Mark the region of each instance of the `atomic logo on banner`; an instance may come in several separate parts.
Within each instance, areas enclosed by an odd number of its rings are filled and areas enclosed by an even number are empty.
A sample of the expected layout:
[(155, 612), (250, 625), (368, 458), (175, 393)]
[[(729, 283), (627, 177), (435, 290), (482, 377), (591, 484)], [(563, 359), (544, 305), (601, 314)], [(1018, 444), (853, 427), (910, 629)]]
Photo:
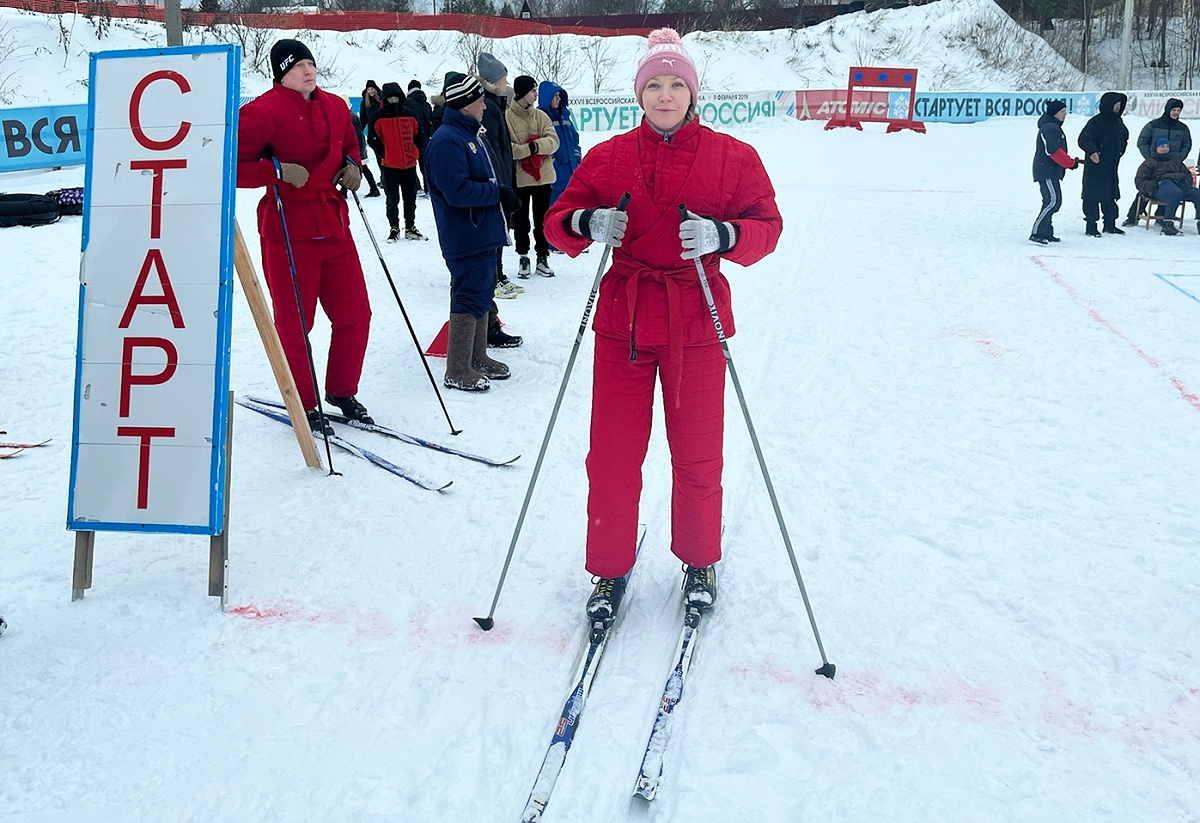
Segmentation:
[(89, 125), (73, 446), (68, 527), (77, 530), (171, 531), (218, 534), (223, 510), (225, 444), (229, 358), (235, 150), (239, 62), (236, 46), (220, 46), (92, 54), (89, 88)]

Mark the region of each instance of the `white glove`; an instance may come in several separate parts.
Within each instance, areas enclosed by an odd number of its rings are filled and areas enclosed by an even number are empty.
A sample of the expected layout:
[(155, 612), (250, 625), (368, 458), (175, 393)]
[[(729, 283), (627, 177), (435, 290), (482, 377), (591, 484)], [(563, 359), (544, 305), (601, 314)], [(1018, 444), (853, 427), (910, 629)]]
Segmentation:
[(683, 250), (681, 256), (685, 260), (696, 259), (706, 254), (729, 251), (736, 242), (736, 231), (732, 224), (699, 216), (688, 210), (686, 219), (681, 222), (679, 234)]
[(571, 216), (571, 229), (581, 236), (604, 243), (614, 248), (621, 247), (628, 223), (628, 214), (621, 210), (610, 208), (597, 208), (599, 209), (577, 210)]

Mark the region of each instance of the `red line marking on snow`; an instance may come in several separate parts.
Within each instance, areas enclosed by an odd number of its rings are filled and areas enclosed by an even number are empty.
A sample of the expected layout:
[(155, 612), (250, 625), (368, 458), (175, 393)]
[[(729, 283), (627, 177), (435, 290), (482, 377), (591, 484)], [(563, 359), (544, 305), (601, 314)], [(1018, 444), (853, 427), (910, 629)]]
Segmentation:
[[(1032, 259), (1034, 263), (1051, 277), (1072, 299), (1083, 307), (1095, 322), (1123, 341), (1145, 362), (1156, 370), (1164, 371), (1160, 361), (1147, 352), (1104, 316), (1069, 283), (1065, 279), (1062, 275), (1047, 265), (1035, 255)], [(1200, 412), (1200, 398), (1185, 385), (1181, 379), (1171, 373), (1165, 373), (1169, 380), (1184, 401)]]
[(986, 331), (978, 328), (961, 325), (947, 327), (939, 334), (940, 338), (956, 337), (970, 340), (977, 344), (983, 352), (992, 358), (1002, 363), (1008, 351), (992, 341)]
[(354, 631), (358, 636), (370, 639), (382, 639), (394, 635), (395, 631), (389, 616), (382, 612), (360, 612), (351, 609), (311, 612), (300, 604), (287, 604), (279, 606), (261, 606), (250, 604), (227, 609), (227, 614), (264, 624), (317, 625), (344, 626)]

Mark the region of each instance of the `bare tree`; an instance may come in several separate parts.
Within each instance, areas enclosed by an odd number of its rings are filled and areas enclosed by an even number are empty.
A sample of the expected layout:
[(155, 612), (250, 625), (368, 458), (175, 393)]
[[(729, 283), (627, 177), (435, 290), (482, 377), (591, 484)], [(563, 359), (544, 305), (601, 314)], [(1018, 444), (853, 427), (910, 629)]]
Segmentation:
[(591, 69), (593, 84), (593, 93), (600, 93), (602, 82), (610, 76), (619, 63), (619, 58), (614, 49), (610, 40), (606, 37), (596, 36), (589, 38), (582, 48), (587, 66)]
[(580, 59), (574, 45), (574, 39), (563, 36), (551, 36), (535, 35), (527, 38), (512, 49), (512, 55), (521, 72), (534, 77), (539, 80), (550, 80), (567, 89), (575, 87), (580, 82), (583, 73)]

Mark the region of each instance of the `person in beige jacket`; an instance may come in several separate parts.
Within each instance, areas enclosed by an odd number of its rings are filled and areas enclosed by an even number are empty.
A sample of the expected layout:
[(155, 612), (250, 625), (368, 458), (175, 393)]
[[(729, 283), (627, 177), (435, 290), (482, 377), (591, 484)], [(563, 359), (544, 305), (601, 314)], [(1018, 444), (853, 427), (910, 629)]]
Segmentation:
[(559, 146), (557, 133), (548, 115), (537, 107), (537, 80), (527, 75), (521, 75), (513, 81), (514, 101), (505, 114), (509, 131), (515, 170), (516, 191), (520, 199), (514, 222), (515, 249), (520, 256), (518, 278), (529, 278), (531, 271), (528, 254), (530, 249), (530, 208), (532, 204), (534, 248), (537, 260), (535, 271), (542, 276), (551, 277), (555, 274), (548, 261), (549, 247), (543, 231), (544, 218), (550, 204), (552, 185), (556, 179), (553, 157)]

